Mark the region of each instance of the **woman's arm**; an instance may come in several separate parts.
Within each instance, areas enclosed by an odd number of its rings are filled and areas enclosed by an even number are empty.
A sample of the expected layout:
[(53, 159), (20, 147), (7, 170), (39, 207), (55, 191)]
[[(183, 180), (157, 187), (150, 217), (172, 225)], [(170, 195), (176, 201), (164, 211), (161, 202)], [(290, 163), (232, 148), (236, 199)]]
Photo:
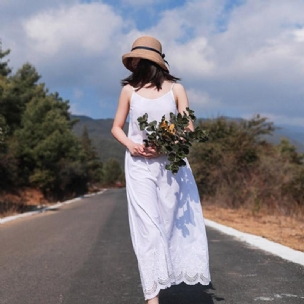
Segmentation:
[[(189, 107), (189, 103), (188, 98), (186, 92), (184, 88), (181, 84), (177, 83), (174, 86), (174, 95), (176, 99), (178, 111), (179, 113), (183, 114), (183, 112), (189, 113), (186, 110), (187, 107)], [(194, 129), (194, 127), (192, 121), (190, 121), (188, 127), (192, 132)]]
[(122, 87), (121, 93), (119, 98), (118, 107), (116, 113), (111, 131), (114, 137), (129, 150), (132, 156), (139, 156), (148, 157), (148, 158), (157, 156), (157, 152), (153, 149), (144, 147), (144, 144), (135, 143), (127, 137), (123, 129), (129, 112), (130, 104), (130, 100), (132, 93), (132, 89), (129, 85)]
[(129, 111), (129, 106), (130, 94), (128, 86), (124, 86), (121, 91), (115, 116), (113, 124), (111, 131), (113, 136), (122, 144), (127, 147), (130, 143), (130, 139), (128, 138), (123, 130)]

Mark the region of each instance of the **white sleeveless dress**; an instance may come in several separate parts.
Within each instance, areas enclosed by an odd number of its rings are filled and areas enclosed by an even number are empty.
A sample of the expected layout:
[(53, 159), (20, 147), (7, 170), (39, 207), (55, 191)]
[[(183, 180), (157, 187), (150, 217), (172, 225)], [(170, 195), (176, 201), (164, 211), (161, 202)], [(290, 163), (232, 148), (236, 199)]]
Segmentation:
[[(125, 166), (126, 186), (128, 201), (128, 211), (132, 243), (137, 258), (143, 291), (146, 300), (155, 297), (160, 290), (182, 282), (193, 285), (197, 283), (208, 285), (210, 281), (208, 248), (204, 222), (200, 200), (196, 184), (190, 167), (186, 159), (187, 165), (179, 169), (177, 175), (165, 169), (167, 161), (167, 156), (162, 156), (152, 159), (148, 159), (141, 157), (132, 157), (127, 150), (125, 158)], [(170, 112), (177, 113), (172, 87), (169, 92), (157, 99), (148, 99), (141, 96), (133, 90), (130, 105), (128, 138), (137, 143), (142, 143), (146, 137), (145, 132), (139, 129), (137, 118), (148, 112), (148, 121), (156, 120), (160, 121), (164, 113), (168, 119)]]

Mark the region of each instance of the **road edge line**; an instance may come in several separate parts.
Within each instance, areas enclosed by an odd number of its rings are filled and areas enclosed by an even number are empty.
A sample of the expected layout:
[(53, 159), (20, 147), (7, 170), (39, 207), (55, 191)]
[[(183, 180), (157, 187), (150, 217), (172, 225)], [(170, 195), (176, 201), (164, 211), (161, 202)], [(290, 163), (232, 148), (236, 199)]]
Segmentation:
[(17, 219), (34, 215), (45, 212), (49, 210), (57, 209), (63, 206), (64, 205), (70, 204), (83, 199), (89, 197), (104, 193), (107, 189), (103, 189), (103, 190), (94, 193), (88, 194), (65, 201), (56, 203), (56, 204), (50, 206), (39, 208), (38, 210), (26, 212), (21, 214), (18, 214), (1, 218), (0, 219), (0, 225)]
[(255, 235), (243, 232), (205, 218), (205, 225), (211, 228), (213, 228), (228, 235), (236, 237), (239, 240), (247, 243), (262, 250), (280, 257), (284, 259), (304, 266), (304, 253), (302, 252), (280, 244), (269, 240), (260, 236)]

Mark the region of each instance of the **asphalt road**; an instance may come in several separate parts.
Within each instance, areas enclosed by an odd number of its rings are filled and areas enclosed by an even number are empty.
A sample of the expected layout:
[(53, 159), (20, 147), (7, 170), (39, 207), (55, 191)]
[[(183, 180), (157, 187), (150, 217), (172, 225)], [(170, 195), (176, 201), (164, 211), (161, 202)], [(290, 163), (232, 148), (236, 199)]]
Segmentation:
[[(131, 245), (128, 225), (125, 189), (112, 189), (102, 194), (84, 199), (56, 210), (6, 223), (0, 226), (0, 304), (7, 304), (130, 304), (144, 304), (136, 261)], [(304, 303), (304, 267), (288, 262), (247, 245), (212, 229), (207, 229), (209, 244), (212, 284), (207, 287), (181, 284), (162, 291), (160, 297), (160, 304), (200, 304), (223, 303), (235, 304), (260, 303)]]

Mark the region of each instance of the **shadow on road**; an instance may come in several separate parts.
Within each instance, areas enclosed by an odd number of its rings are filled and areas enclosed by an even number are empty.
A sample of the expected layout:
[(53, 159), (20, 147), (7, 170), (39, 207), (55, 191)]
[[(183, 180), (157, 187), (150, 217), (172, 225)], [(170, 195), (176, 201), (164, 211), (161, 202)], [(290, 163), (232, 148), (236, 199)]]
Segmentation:
[(220, 297), (215, 294), (215, 289), (211, 283), (207, 286), (202, 286), (204, 285), (199, 284), (192, 286), (188, 285), (182, 282), (181, 284), (173, 286), (168, 289), (162, 290), (160, 293), (160, 304), (187, 304), (191, 303), (192, 304), (211, 304), (223, 301), (225, 301), (224, 297)]

